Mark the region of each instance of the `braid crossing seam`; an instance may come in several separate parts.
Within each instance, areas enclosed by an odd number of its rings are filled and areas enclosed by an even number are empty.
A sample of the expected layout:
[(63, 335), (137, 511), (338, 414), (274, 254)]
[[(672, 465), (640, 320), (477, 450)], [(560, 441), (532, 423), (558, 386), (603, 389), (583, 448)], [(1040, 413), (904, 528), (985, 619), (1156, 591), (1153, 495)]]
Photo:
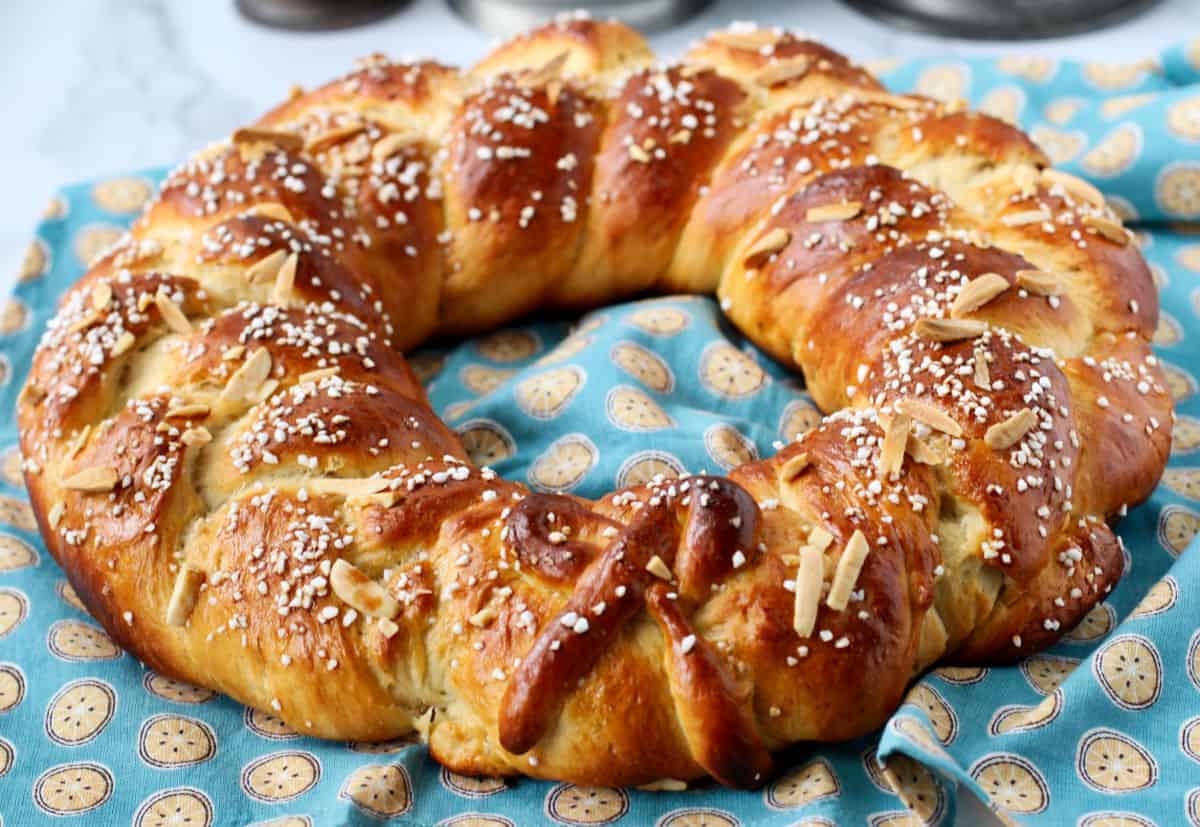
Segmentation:
[[(888, 93), (872, 76), (832, 50), (782, 31), (742, 27), (712, 34), (674, 65), (657, 65), (641, 37), (619, 24), (567, 17), (503, 44), (471, 71), (372, 57), (347, 77), (291, 99), (174, 171), (133, 229), (66, 294), (39, 347), (18, 411), (25, 474), (44, 538), (83, 601), (119, 644), (159, 671), (224, 692), (319, 737), (377, 742), (418, 730), (437, 759), (456, 771), (617, 785), (712, 778), (732, 786), (758, 786), (772, 773), (772, 753), (798, 741), (850, 739), (878, 727), (901, 701), (909, 682), (936, 661), (1008, 661), (1050, 645), (1104, 597), (1123, 571), (1123, 550), (1109, 523), (1153, 490), (1168, 456), (1173, 408), (1149, 341), (1157, 321), (1157, 292), (1132, 237), (1092, 185), (1050, 168), (1044, 154), (1013, 126), (953, 104)], [(657, 478), (594, 501), (528, 490), (472, 463), (456, 435), (436, 417), (402, 353), (433, 335), (482, 331), (542, 307), (586, 308), (644, 292), (716, 292), (725, 313), (755, 344), (801, 372), (826, 419), (775, 455), (718, 477)]]

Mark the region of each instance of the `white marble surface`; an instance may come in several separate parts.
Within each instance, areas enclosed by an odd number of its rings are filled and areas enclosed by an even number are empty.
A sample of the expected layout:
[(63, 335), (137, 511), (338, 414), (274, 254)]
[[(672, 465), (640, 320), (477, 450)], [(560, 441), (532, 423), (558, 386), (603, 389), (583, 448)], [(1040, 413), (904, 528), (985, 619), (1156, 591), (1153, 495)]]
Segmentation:
[[(393, 56), (430, 55), (447, 62), (468, 63), (482, 55), (492, 40), (454, 17), (441, 0), (414, 0), (403, 12), (369, 27), (325, 34), (280, 33), (245, 22), (235, 13), (232, 0), (1, 0), (0, 11), (0, 92), (6, 126), (0, 132), (0, 156), (5, 164), (3, 197), (0, 201), (0, 295), (7, 294), (37, 217), (55, 189), (63, 183), (174, 162), (208, 141), (220, 137), (281, 99), (293, 82), (313, 85), (345, 71), (356, 57), (378, 50)], [(1020, 44), (959, 41), (904, 32), (869, 19), (833, 0), (720, 0), (689, 24), (650, 38), (661, 55), (677, 54), (703, 32), (740, 18), (804, 29), (857, 58), (1031, 52), (1114, 61), (1135, 60), (1195, 32), (1200, 18), (1200, 0), (1166, 0), (1133, 21), (1093, 34)], [(986, 812), (971, 806), (959, 818), (961, 824), (984, 823)]]

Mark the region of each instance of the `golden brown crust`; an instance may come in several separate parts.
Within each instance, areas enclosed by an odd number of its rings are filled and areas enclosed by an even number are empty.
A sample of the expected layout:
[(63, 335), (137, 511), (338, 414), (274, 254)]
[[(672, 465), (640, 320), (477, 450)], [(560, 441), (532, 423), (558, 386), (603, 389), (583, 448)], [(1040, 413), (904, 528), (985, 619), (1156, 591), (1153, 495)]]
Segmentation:
[[(1168, 456), (1173, 409), (1149, 342), (1159, 313), (1153, 283), (1136, 246), (1092, 186), (1055, 171), (1026, 135), (1001, 121), (916, 96), (894, 96), (839, 54), (781, 31), (742, 28), (710, 36), (680, 64), (656, 68), (642, 38), (620, 25), (569, 17), (510, 41), (467, 74), (429, 62), (365, 61), (353, 74), (291, 100), (176, 170), (135, 228), (67, 293), (38, 350), (18, 411), (27, 482), (42, 534), (83, 601), (119, 644), (156, 669), (270, 709), (299, 731), (328, 738), (381, 741), (419, 728), (436, 758), (462, 773), (526, 774), (599, 785), (699, 778), (754, 787), (771, 773), (771, 753), (799, 741), (848, 739), (875, 729), (895, 708), (912, 678), (939, 659), (1006, 661), (1049, 645), (1102, 598), (1121, 575), (1124, 554), (1109, 523), (1153, 489)], [(486, 328), (542, 306), (588, 306), (646, 290), (717, 291), (727, 315), (760, 346), (803, 373), (828, 418), (768, 460), (745, 464), (723, 478), (658, 479), (593, 501), (533, 492), (468, 463), (462, 444), (435, 415), (401, 352), (434, 334)]]

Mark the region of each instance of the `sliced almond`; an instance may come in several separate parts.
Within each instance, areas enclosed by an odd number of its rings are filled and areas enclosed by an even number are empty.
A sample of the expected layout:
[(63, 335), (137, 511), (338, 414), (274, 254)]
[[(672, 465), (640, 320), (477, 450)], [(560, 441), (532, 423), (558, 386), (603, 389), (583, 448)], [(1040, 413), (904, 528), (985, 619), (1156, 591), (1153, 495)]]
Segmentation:
[(645, 566), (646, 570), (655, 576), (663, 580), (668, 581), (673, 580), (673, 574), (670, 569), (658, 555), (654, 555)]
[(638, 785), (637, 789), (650, 792), (680, 792), (688, 790), (688, 783), (677, 779), (665, 778), (653, 781), (642, 785)]
[(647, 164), (651, 162), (652, 156), (642, 146), (635, 144), (631, 144), (628, 148), (629, 154), (632, 159), (640, 163)]
[(811, 636), (816, 624), (824, 578), (824, 557), (823, 552), (811, 546), (805, 546), (800, 549), (800, 560), (794, 583), (793, 628), (797, 635), (803, 638)]
[(757, 240), (747, 253), (743, 261), (744, 266), (749, 269), (757, 269), (767, 262), (771, 257), (784, 249), (791, 242), (791, 233), (784, 228), (776, 227), (767, 232)]
[(778, 38), (771, 30), (763, 28), (757, 28), (750, 31), (724, 31), (716, 33), (715, 38), (722, 44), (733, 48), (757, 51), (765, 46), (775, 43)]
[(206, 428), (202, 426), (197, 426), (186, 430), (181, 436), (181, 440), (187, 447), (199, 447), (211, 442), (213, 437), (210, 431)]
[(381, 477), (369, 477), (367, 478), (316, 478), (306, 482), (306, 487), (311, 491), (319, 493), (339, 494), (348, 497), (365, 497), (385, 491), (392, 484), (389, 479)]
[(914, 327), (914, 332), (919, 336), (926, 339), (939, 342), (953, 342), (976, 338), (982, 335), (988, 328), (987, 322), (978, 320), (931, 318), (921, 318)]
[(480, 610), (469, 617), (468, 622), (473, 626), (480, 628), (485, 628), (491, 624), (497, 617), (497, 610), (493, 607), (489, 606)]
[(1082, 199), (1099, 208), (1104, 207), (1106, 202), (1102, 193), (1090, 183), (1074, 175), (1059, 170), (1047, 168), (1041, 172), (1041, 180), (1049, 186), (1060, 186), (1069, 193)]
[(60, 500), (52, 505), (48, 513), (47, 519), (49, 524), (52, 529), (57, 529), (60, 524), (65, 513), (65, 506)]
[(861, 202), (850, 201), (841, 203), (831, 204), (808, 208), (806, 212), (806, 221), (811, 223), (847, 220), (853, 219), (861, 213), (862, 207)]
[(312, 382), (318, 382), (322, 379), (329, 377), (338, 375), (341, 367), (335, 366), (334, 367), (319, 369), (306, 372), (302, 374), (297, 378), (297, 382), (301, 384)]
[(941, 408), (925, 400), (910, 397), (899, 400), (895, 405), (896, 410), (929, 427), (947, 434), (953, 437), (961, 437), (963, 432), (961, 426)]
[(155, 297), (153, 294), (143, 292), (139, 294), (136, 305), (138, 312), (143, 312), (147, 310), (150, 305), (154, 303)]
[(309, 153), (319, 152), (333, 145), (362, 132), (366, 129), (365, 124), (353, 124), (334, 128), (312, 135), (305, 139), (304, 148)]
[(778, 472), (778, 478), (781, 484), (786, 485), (793, 483), (810, 465), (810, 459), (807, 453), (802, 452), (791, 457), (783, 463)]
[(98, 311), (102, 311), (106, 309), (110, 303), (113, 297), (113, 291), (111, 286), (107, 281), (102, 281), (93, 288), (91, 295), (91, 302), (94, 309)]
[(1013, 178), (1020, 194), (1024, 198), (1028, 198), (1036, 195), (1038, 190), (1038, 173), (1035, 167), (1029, 166), (1019, 166), (1015, 172)]
[(103, 319), (101, 314), (91, 309), (74, 321), (67, 329), (71, 332), (78, 332), (86, 330)]
[(255, 215), (289, 224), (295, 224), (296, 220), (292, 213), (282, 204), (278, 202), (264, 202), (250, 207), (248, 211), (250, 214)]
[(994, 450), (1000, 451), (1008, 449), (1019, 442), (1030, 430), (1036, 426), (1038, 419), (1036, 414), (1030, 408), (1024, 408), (1019, 412), (1009, 417), (1002, 422), (990, 426), (985, 434), (985, 443)]
[(169, 408), (166, 413), (167, 418), (177, 417), (178, 418), (185, 418), (197, 416), (205, 416), (209, 414), (211, 410), (209, 406), (201, 403), (193, 403), (174, 406)]
[(528, 82), (532, 85), (539, 85), (560, 77), (563, 69), (570, 58), (570, 50), (564, 50), (527, 75)]
[(244, 345), (236, 344), (225, 349), (222, 353), (222, 361), (230, 361), (238, 359), (242, 357), (246, 349)]
[(272, 252), (258, 261), (246, 271), (246, 279), (252, 283), (264, 283), (274, 281), (281, 267), (289, 254), (286, 250), (280, 249)]
[(273, 291), (273, 299), (276, 304), (283, 305), (289, 304), (291, 300), (295, 281), (298, 262), (298, 253), (291, 253), (283, 262), (276, 275)]
[(1084, 225), (1092, 229), (1105, 238), (1121, 246), (1126, 246), (1130, 241), (1130, 234), (1120, 223), (1099, 215), (1085, 215), (1082, 220)]
[(268, 143), (291, 152), (299, 152), (303, 147), (303, 139), (298, 135), (293, 133), (254, 127), (245, 127), (235, 130), (232, 136), (233, 143), (239, 145), (249, 145), (261, 143)]
[(371, 150), (371, 157), (373, 161), (381, 163), (400, 152), (407, 146), (415, 142), (416, 137), (400, 133), (392, 133), (385, 136), (375, 143)]
[(901, 470), (912, 423), (911, 417), (905, 414), (895, 414), (888, 424), (878, 460), (878, 470), (881, 475), (886, 477), (897, 473)]
[(1036, 295), (1047, 296), (1059, 295), (1060, 289), (1060, 279), (1055, 273), (1037, 270), (1021, 270), (1016, 273), (1016, 283), (1018, 287)]
[(673, 144), (686, 144), (690, 143), (692, 135), (692, 130), (685, 128), (683, 128), (671, 134), (668, 138), (668, 143)]
[(86, 444), (92, 430), (92, 425), (89, 424), (84, 426), (72, 440), (68, 448), (66, 455), (68, 459), (74, 459)]
[(117, 471), (113, 467), (95, 466), (80, 471), (63, 480), (63, 487), (67, 489), (93, 493), (109, 492), (115, 487), (119, 479)]
[(994, 273), (985, 273), (967, 283), (955, 298), (950, 308), (950, 315), (955, 318), (960, 318), (984, 306), (1005, 292), (1009, 286), (1008, 280), (1000, 274)]
[(166, 622), (173, 626), (181, 626), (185, 625), (193, 611), (202, 585), (205, 579), (205, 573), (184, 562), (177, 574), (166, 612)]
[(832, 543), (835, 538), (833, 534), (823, 527), (815, 524), (810, 530), (808, 537), (807, 544), (815, 548), (819, 551), (824, 552)]
[(344, 559), (339, 558), (333, 564), (329, 577), (330, 584), (335, 594), (344, 602), (364, 614), (376, 617), (393, 618), (400, 612), (400, 607), (396, 600), (378, 583), (368, 577), (358, 568)]
[(1050, 220), (1052, 216), (1048, 210), (1044, 209), (1035, 209), (1016, 212), (1007, 214), (1001, 218), (1001, 222), (1006, 225), (1012, 227), (1018, 227), (1045, 222)]
[(973, 378), (976, 386), (983, 389), (991, 389), (991, 383), (990, 372), (987, 360), (987, 354), (983, 351), (977, 349), (974, 354), (973, 359)]
[(136, 337), (129, 331), (124, 331), (115, 341), (110, 354), (115, 357), (120, 356), (127, 352), (133, 347), (136, 342)]
[(804, 76), (811, 68), (809, 60), (804, 56), (790, 59), (774, 61), (755, 76), (754, 80), (758, 85), (769, 88)]
[(914, 434), (910, 434), (906, 448), (907, 452), (915, 462), (926, 465), (940, 465), (946, 461), (945, 444), (940, 440), (921, 439)]
[(388, 618), (379, 618), (377, 622), (377, 627), (382, 635), (387, 639), (391, 639), (399, 631), (399, 627), (395, 622)]
[(186, 316), (177, 304), (163, 292), (159, 292), (154, 296), (154, 301), (165, 324), (173, 331), (181, 335), (190, 335), (193, 331), (191, 325)]
[(243, 401), (248, 399), (259, 390), (269, 375), (272, 368), (272, 357), (265, 347), (255, 350), (251, 355), (231, 377), (222, 392), (220, 398), (224, 401)]
[(826, 605), (838, 611), (843, 611), (848, 604), (851, 593), (855, 587), (863, 565), (870, 551), (870, 545), (861, 530), (856, 530), (843, 550), (836, 566), (831, 588), (826, 600)]

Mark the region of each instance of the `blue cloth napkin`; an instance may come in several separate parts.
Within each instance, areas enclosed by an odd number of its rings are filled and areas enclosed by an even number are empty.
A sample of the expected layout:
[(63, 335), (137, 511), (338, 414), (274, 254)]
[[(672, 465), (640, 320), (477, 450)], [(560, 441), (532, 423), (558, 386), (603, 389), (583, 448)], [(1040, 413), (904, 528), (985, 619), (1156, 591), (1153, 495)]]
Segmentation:
[[(379, 745), (322, 742), (299, 737), (275, 718), (151, 672), (117, 648), (87, 614), (39, 540), (21, 485), (13, 419), (0, 424), (0, 814), (7, 825), (55, 823), (162, 825), (395, 823), (414, 825), (788, 825), (952, 823), (961, 790), (971, 790), (1012, 821), (1051, 825), (1200, 825), (1200, 552), (1184, 553), (1200, 525), (1200, 321), (1200, 223), (1200, 188), (1200, 44), (1199, 40), (1132, 67), (1070, 63), (1044, 58), (914, 62), (876, 67), (892, 87), (960, 98), (1024, 126), (1061, 166), (1095, 182), (1134, 223), (1161, 288), (1163, 315), (1156, 339), (1179, 408), (1171, 464), (1157, 492), (1119, 524), (1130, 558), (1122, 584), (1055, 648), (1011, 668), (940, 668), (921, 680), (882, 731), (849, 744), (798, 748), (786, 757), (779, 779), (759, 792), (736, 792), (713, 787), (658, 793), (514, 780), (466, 778), (442, 769), (412, 739)], [(475, 456), (534, 488), (593, 496), (661, 473), (719, 471), (773, 451), (818, 419), (800, 380), (766, 358), (729, 326), (708, 297), (670, 297), (604, 308), (575, 321), (527, 324), (415, 358), (437, 409), (462, 435)], [(86, 260), (121, 232), (161, 178), (162, 170), (64, 189), (47, 210), (0, 322), (0, 409), (11, 411), (41, 330), (62, 291), (82, 274)]]

